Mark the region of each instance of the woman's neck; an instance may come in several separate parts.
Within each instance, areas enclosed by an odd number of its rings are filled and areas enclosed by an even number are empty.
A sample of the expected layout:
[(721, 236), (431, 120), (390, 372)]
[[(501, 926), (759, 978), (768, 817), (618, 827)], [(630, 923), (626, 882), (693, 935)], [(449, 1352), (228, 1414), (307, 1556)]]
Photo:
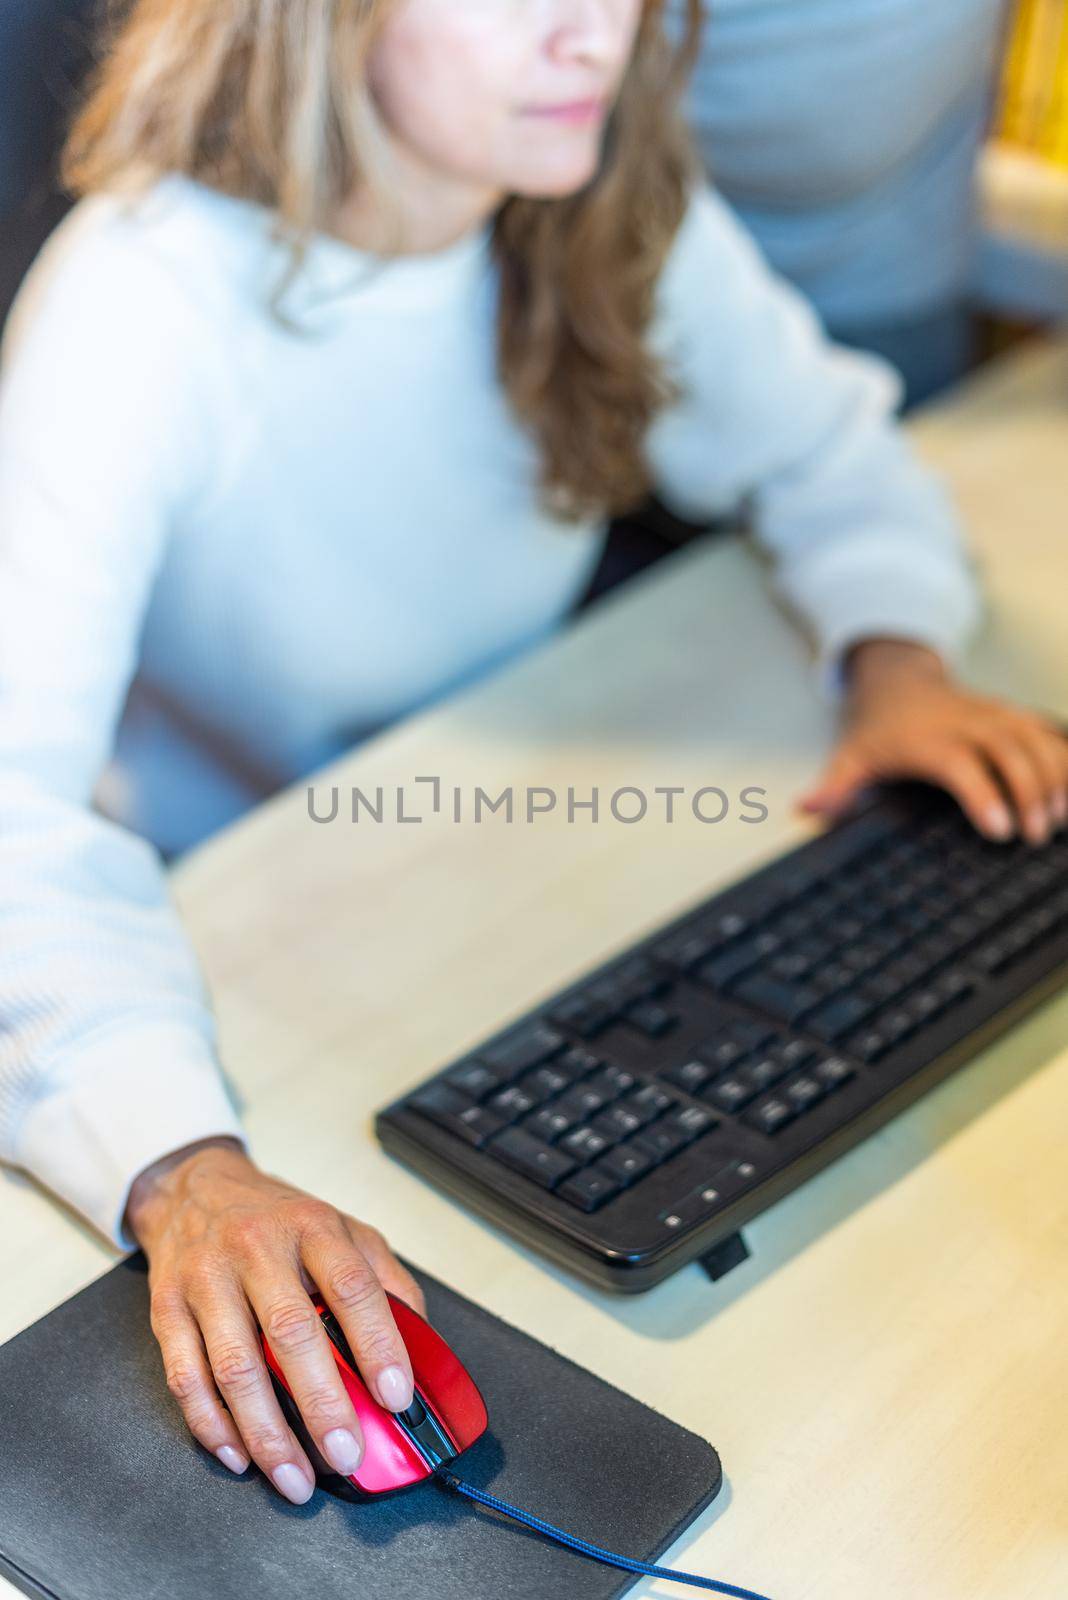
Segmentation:
[(415, 159), (394, 151), (389, 192), (381, 197), (364, 184), (338, 209), (331, 231), (358, 250), (385, 255), (428, 254), (443, 250), (484, 226), (503, 202), (505, 195), (428, 169)]

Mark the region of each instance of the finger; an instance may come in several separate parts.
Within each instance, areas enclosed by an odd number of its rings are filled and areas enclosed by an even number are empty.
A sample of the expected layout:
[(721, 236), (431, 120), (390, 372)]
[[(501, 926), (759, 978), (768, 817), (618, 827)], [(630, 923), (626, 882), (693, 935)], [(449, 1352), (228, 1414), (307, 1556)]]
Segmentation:
[(918, 754), (912, 769), (915, 775), (945, 788), (956, 800), (979, 832), (997, 841), (1006, 841), (1015, 831), (1013, 816), (991, 771), (972, 746), (964, 744), (946, 744), (940, 743), (928, 752)]
[(976, 734), (976, 744), (1009, 794), (1025, 839), (1031, 844), (1042, 845), (1048, 837), (1050, 822), (1045, 802), (1041, 775), (1028, 747), (1019, 741), (1015, 728), (1011, 731), (993, 728)]
[(1020, 725), (1017, 735), (1021, 742), (1028, 750), (1039, 776), (1051, 832), (1064, 825), (1068, 818), (1068, 741), (1056, 730), (1040, 722), (1026, 723)]
[(280, 1266), (273, 1260), (268, 1268), (250, 1273), (246, 1285), (249, 1297), (274, 1356), (281, 1367), (304, 1422), (320, 1453), (341, 1476), (351, 1477), (357, 1470), (364, 1454), (364, 1440), (357, 1414), (342, 1380), (333, 1351), (319, 1315), (301, 1281), (296, 1264)]
[(340, 1322), (366, 1384), (386, 1409), (395, 1412), (405, 1411), (414, 1398), (414, 1381), (410, 1361), (384, 1292), (370, 1260), (342, 1230), (306, 1234), (303, 1239), (304, 1259), (323, 1295)]
[(315, 1475), (306, 1455), (282, 1414), (262, 1352), (258, 1330), (245, 1296), (232, 1284), (224, 1288), (213, 1283), (195, 1287), (188, 1297), (200, 1327), (215, 1382), (253, 1459), (282, 1495), (295, 1504), (305, 1504), (315, 1490)]
[(402, 1300), (422, 1317), (427, 1315), (425, 1297), (416, 1279), (400, 1262), (393, 1253), (384, 1237), (376, 1230), (347, 1217), (342, 1217), (354, 1244), (361, 1249), (370, 1262), (383, 1289)]
[(202, 1446), (216, 1456), (228, 1470), (240, 1476), (249, 1468), (250, 1460), (237, 1427), (221, 1401), (198, 1327), (182, 1297), (159, 1294), (152, 1297), (151, 1324), (161, 1350), (168, 1389), (179, 1405), (189, 1430)]
[(798, 803), (804, 810), (837, 815), (849, 806), (863, 787), (871, 783), (875, 776), (870, 761), (848, 743), (839, 748), (814, 786), (801, 796)]

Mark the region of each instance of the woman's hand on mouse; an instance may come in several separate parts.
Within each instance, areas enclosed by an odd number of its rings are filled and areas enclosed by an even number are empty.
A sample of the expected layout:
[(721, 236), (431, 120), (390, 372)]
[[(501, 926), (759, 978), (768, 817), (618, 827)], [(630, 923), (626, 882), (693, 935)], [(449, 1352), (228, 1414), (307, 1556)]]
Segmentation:
[(140, 1175), (131, 1191), (125, 1221), (149, 1260), (152, 1326), (162, 1351), (168, 1384), (197, 1440), (234, 1472), (244, 1472), (252, 1458), (287, 1499), (302, 1505), (314, 1491), (315, 1472), (281, 1412), (262, 1353), (259, 1328), (264, 1331), (319, 1451), (340, 1474), (351, 1475), (364, 1449), (361, 1430), (308, 1290), (315, 1285), (339, 1320), (370, 1392), (389, 1410), (402, 1411), (412, 1402), (413, 1380), (410, 1361), (386, 1299), (387, 1288), (423, 1315), (422, 1293), (378, 1232), (290, 1185), (261, 1172), (233, 1139), (216, 1139), (174, 1153)]
[(846, 659), (848, 689), (843, 733), (819, 781), (798, 801), (801, 809), (834, 817), (847, 810), (862, 789), (880, 780), (914, 778), (946, 788), (981, 833), (994, 840), (1006, 840), (1019, 830), (1030, 844), (1042, 844), (1068, 820), (1068, 739), (1051, 723), (1036, 712), (967, 690), (954, 682), (939, 655), (925, 647), (902, 640), (877, 639), (855, 646)]

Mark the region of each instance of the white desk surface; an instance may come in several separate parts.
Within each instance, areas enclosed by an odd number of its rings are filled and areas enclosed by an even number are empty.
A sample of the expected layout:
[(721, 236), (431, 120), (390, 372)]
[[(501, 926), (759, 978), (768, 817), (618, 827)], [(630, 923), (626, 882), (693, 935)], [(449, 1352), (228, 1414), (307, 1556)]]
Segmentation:
[[(672, 1561), (792, 1600), (1065, 1600), (1068, 1570), (1068, 993), (1055, 1000), (875, 1137), (749, 1226), (752, 1259), (716, 1286), (693, 1266), (639, 1299), (617, 1299), (579, 1286), (454, 1206), (380, 1152), (370, 1130), (374, 1109), (534, 1001), (680, 909), (812, 831), (790, 808), (832, 743), (832, 716), (814, 697), (803, 645), (770, 603), (752, 554), (732, 538), (689, 551), (603, 603), (585, 621), (490, 681), (364, 746), (315, 781), (374, 790), (433, 773), (470, 792), (540, 784), (608, 794), (623, 784), (767, 788), (772, 816), (761, 826), (567, 821), (314, 825), (302, 783), (215, 839), (175, 870), (174, 889), (203, 961), (220, 1019), (224, 1061), (243, 1101), (255, 1150), (263, 1163), (383, 1227), (398, 1249), (485, 1305), (708, 1437), (720, 1449), (729, 1481), (718, 1504), (672, 1554)], [(1068, 715), (1065, 486), (1068, 450), (1068, 342), (1017, 354), (912, 425), (922, 450), (956, 486), (985, 568), (992, 610), (966, 668), (971, 682)], [(27, 1180), (8, 1171), (2, 1183), (0, 1339), (12, 1335), (112, 1265), (108, 1249)]]

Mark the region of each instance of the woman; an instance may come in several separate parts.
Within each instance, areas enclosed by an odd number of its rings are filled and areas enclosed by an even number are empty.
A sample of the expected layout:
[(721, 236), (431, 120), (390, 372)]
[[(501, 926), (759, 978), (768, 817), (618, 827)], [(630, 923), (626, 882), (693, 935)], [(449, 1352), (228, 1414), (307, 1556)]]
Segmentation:
[[(394, 1410), (409, 1403), (412, 1373), (381, 1288), (420, 1298), (376, 1231), (257, 1171), (220, 1082), (208, 1001), (160, 871), (159, 849), (180, 846), (380, 725), (543, 636), (564, 618), (599, 557), (605, 514), (637, 501), (651, 484), (698, 514), (747, 504), (786, 598), (818, 638), (820, 683), (847, 700), (847, 731), (809, 805), (831, 812), (875, 776), (916, 772), (948, 785), (986, 833), (1039, 838), (1065, 819), (1066, 752), (1042, 719), (958, 687), (946, 666), (974, 621), (977, 598), (950, 509), (887, 421), (897, 392), (885, 368), (827, 347), (802, 303), (772, 279), (716, 198), (691, 184), (690, 156), (672, 111), (681, 73), (662, 45), (658, 5), (604, 0), (138, 0), (70, 144), (69, 178), (87, 197), (44, 255), (19, 305), (0, 402), (0, 865), (9, 931), (2, 966), (2, 1149), (116, 1239), (141, 1243), (151, 1263), (152, 1314), (170, 1382), (196, 1438), (236, 1472), (254, 1459), (293, 1502), (311, 1496), (312, 1470), (276, 1405), (256, 1344), (256, 1320), (267, 1330), (321, 1451), (339, 1472), (352, 1472), (362, 1444), (305, 1289), (318, 1283), (344, 1326), (370, 1387)], [(89, 803), (112, 749), (106, 811)], [(160, 782), (163, 740), (182, 757)]]

